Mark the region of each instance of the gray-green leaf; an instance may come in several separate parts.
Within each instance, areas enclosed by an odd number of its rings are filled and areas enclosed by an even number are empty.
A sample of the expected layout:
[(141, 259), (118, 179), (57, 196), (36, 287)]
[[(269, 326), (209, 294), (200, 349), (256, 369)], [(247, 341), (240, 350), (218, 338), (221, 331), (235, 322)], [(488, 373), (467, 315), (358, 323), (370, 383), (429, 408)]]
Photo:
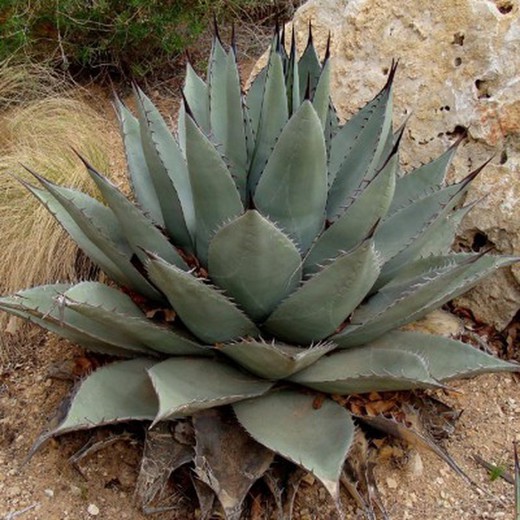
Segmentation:
[(440, 381), (468, 377), (491, 372), (505, 372), (520, 371), (520, 365), (501, 360), (463, 342), (439, 336), (409, 331), (393, 331), (386, 334), (364, 347), (377, 348), (387, 350), (392, 349), (396, 351), (414, 353), (421, 357), (425, 362), (432, 377)]
[(337, 500), (339, 491), (339, 478), (343, 464), (353, 439), (355, 427), (350, 414), (341, 406), (330, 400), (325, 400), (318, 409), (313, 406), (314, 397), (290, 390), (281, 390), (261, 397), (233, 404), (233, 408), (240, 423), (255, 440), (289, 460), (311, 472), (320, 480), (332, 496)]
[(187, 338), (186, 335), (175, 329), (174, 324), (167, 327), (159, 325), (148, 319), (129, 297), (120, 291), (96, 282), (82, 282), (64, 292), (64, 306), (114, 331), (132, 338), (130, 344), (134, 343), (143, 345), (154, 351), (174, 355), (208, 355), (209, 351), (197, 343)]
[(255, 321), (263, 320), (269, 315), (279, 302), (296, 288), (301, 279), (301, 260), (298, 250), (289, 238), (256, 211), (250, 210), (242, 216), (221, 228), (210, 243), (208, 265), (210, 277), (219, 286), (226, 290)]
[(304, 283), (301, 287), (278, 306), (265, 323), (265, 328), (283, 339), (304, 344), (325, 338), (334, 332), (364, 298), (377, 278), (380, 268), (378, 257), (371, 240), (366, 240), (355, 249), (340, 256)]
[(324, 212), (327, 194), (326, 154), (323, 130), (317, 114), (309, 101), (305, 101), (287, 123), (280, 136), (258, 183), (254, 196), (254, 202), (257, 209), (277, 224), (305, 251), (309, 248), (313, 240), (323, 227), (325, 218)]
[(196, 230), (196, 238), (195, 242), (198, 258), (206, 267), (209, 243), (214, 234), (221, 225), (244, 212), (242, 202), (234, 181), (226, 165), (216, 148), (197, 126), (190, 116), (186, 114), (186, 152), (195, 208)]
[(159, 407), (154, 423), (169, 418), (191, 415), (197, 411), (263, 395), (272, 387), (273, 383), (253, 377), (214, 359), (189, 358), (178, 357), (166, 360), (151, 367), (148, 372), (159, 400)]
[(175, 266), (168, 264), (158, 257), (152, 257), (147, 266), (149, 275), (152, 280), (164, 293), (183, 322), (192, 333), (203, 341), (212, 344), (218, 342), (223, 342), (246, 336), (255, 336), (258, 332), (253, 322), (230, 300), (221, 292), (201, 279), (181, 270)]
[(155, 361), (143, 358), (112, 363), (98, 369), (83, 381), (74, 395), (62, 421), (51, 433), (52, 437), (66, 432), (92, 428), (104, 425), (135, 420), (142, 421), (152, 420), (156, 415), (158, 407), (157, 398), (146, 371), (154, 365)]
[(393, 391), (419, 388), (438, 387), (439, 383), (433, 378), (424, 359), (414, 353), (397, 350), (372, 348), (368, 345), (355, 349), (337, 351), (328, 356), (322, 358), (306, 369), (292, 376), (290, 380), (320, 391), (342, 395), (366, 393), (374, 391)]
[(267, 379), (283, 379), (311, 365), (324, 355), (334, 349), (335, 345), (329, 343), (303, 348), (277, 343), (268, 343), (261, 341), (243, 340), (239, 342), (225, 345), (218, 350), (254, 374)]

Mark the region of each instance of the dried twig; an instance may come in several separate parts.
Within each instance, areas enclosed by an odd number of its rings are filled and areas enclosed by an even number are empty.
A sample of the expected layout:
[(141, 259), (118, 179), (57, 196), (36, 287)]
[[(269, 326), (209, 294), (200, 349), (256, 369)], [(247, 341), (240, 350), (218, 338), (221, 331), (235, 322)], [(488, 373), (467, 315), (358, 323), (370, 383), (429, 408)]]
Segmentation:
[(20, 510), (16, 511), (9, 512), (3, 519), (4, 520), (12, 520), (21, 515), (39, 506), (41, 504), (37, 502)]
[(513, 444), (514, 448), (514, 461), (515, 469), (514, 467), (515, 483), (515, 514), (516, 520), (520, 520), (520, 465), (517, 446), (518, 446), (516, 440)]

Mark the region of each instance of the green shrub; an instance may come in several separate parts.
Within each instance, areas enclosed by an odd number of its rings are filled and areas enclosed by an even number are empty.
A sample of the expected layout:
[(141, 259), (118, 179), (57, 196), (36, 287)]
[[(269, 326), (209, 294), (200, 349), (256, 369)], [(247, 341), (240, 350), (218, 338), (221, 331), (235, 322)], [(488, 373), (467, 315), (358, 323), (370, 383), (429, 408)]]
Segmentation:
[(155, 74), (171, 65), (187, 46), (193, 43), (207, 25), (213, 15), (219, 18), (235, 17), (241, 13), (251, 20), (255, 18), (260, 20), (297, 3), (286, 0), (155, 0), (47, 0), (0, 0), (0, 61), (13, 57), (19, 59), (27, 55), (41, 59), (50, 59), (52, 63), (75, 73), (116, 72), (125, 76), (143, 77), (153, 70)]

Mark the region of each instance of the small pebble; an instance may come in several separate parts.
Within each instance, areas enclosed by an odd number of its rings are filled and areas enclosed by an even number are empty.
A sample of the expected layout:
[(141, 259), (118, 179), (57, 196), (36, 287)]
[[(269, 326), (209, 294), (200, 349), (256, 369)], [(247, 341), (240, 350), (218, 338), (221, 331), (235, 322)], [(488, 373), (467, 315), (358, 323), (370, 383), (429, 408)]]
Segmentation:
[(408, 464), (408, 468), (411, 474), (416, 477), (423, 475), (424, 468), (421, 456), (417, 451), (413, 451), (410, 456)]
[(75, 485), (71, 485), (70, 487), (70, 491), (72, 495), (77, 496), (81, 496), (82, 494), (82, 492), (81, 488)]
[(315, 478), (311, 473), (307, 473), (301, 480), (310, 486), (311, 486), (314, 484), (315, 480)]
[(50, 498), (54, 497), (54, 491), (51, 489), (45, 489), (44, 492), (45, 495)]
[(398, 483), (397, 482), (394, 478), (390, 477), (386, 479), (386, 483), (389, 489), (395, 489), (398, 487)]
[(89, 505), (87, 509), (88, 514), (92, 516), (96, 516), (98, 515), (100, 511), (98, 507), (94, 504), (89, 504)]

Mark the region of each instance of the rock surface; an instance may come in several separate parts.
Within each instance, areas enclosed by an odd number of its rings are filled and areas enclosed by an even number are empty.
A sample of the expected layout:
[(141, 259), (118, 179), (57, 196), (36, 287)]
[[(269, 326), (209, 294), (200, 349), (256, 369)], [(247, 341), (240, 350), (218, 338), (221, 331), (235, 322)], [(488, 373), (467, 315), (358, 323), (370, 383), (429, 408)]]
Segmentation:
[[(403, 0), (310, 0), (297, 11), (294, 23), (300, 50), (305, 46), (308, 20), (312, 21), (316, 46), (323, 51), (329, 30), (332, 37), (333, 72), (331, 81), (333, 98), (341, 117), (347, 118), (374, 96), (383, 85), (392, 59), (399, 58), (400, 62), (395, 83), (395, 126), (399, 125), (411, 114), (402, 148), (401, 160), (405, 170), (427, 162), (442, 152), (467, 128), (469, 137), (460, 148), (449, 176), (450, 181), (459, 180), (490, 157), (495, 157), (474, 183), (466, 201), (484, 198), (469, 214), (461, 226), (460, 245), (476, 251), (492, 245), (498, 253), (520, 255), (520, 18), (518, 2), (510, 0)], [(477, 318), (503, 329), (520, 309), (520, 264), (496, 274), (461, 299), (461, 304), (471, 308)]]

